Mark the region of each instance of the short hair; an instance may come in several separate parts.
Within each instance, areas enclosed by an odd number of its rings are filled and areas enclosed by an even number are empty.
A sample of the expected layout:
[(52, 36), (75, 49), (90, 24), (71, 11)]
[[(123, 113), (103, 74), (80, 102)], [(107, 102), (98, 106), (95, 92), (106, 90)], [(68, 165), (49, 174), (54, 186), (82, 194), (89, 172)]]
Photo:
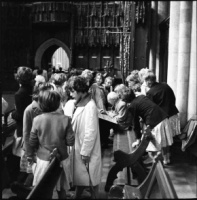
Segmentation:
[(17, 69), (17, 73), (16, 77), (19, 83), (23, 85), (30, 85), (32, 84), (33, 76), (32, 69), (28, 67), (22, 66)]
[(139, 73), (139, 78), (142, 84), (144, 82), (144, 78), (147, 73), (153, 70), (147, 68), (143, 68), (139, 71), (138, 75)]
[(43, 69), (38, 69), (37, 72), (38, 75), (42, 75), (43, 71)]
[(118, 100), (119, 99), (119, 95), (115, 92), (111, 91), (113, 92), (110, 92), (107, 96), (108, 103), (110, 100)]
[(41, 83), (39, 84), (34, 86), (33, 91), (32, 99), (36, 101), (38, 101), (39, 94), (40, 90), (55, 90), (54, 86), (52, 84), (48, 83)]
[(135, 92), (141, 92), (141, 84), (140, 83), (136, 83), (130, 88)]
[(67, 76), (63, 73), (56, 73), (52, 74), (52, 75), (50, 79), (50, 82), (54, 83), (56, 85), (62, 86), (63, 85), (66, 80), (67, 82)]
[(82, 71), (81, 76), (85, 78), (87, 84), (88, 83), (90, 86), (94, 81), (94, 76), (92, 71), (88, 69), (84, 69), (86, 70)]
[(128, 103), (132, 102), (135, 97), (135, 94), (133, 90), (131, 89), (129, 89), (128, 94), (126, 97), (127, 98), (123, 100), (126, 101)]
[(122, 91), (122, 90), (127, 88), (127, 86), (123, 84), (118, 84), (114, 89), (114, 90), (119, 96), (120, 97), (121, 97)]
[(139, 75), (135, 73), (132, 73), (128, 76), (127, 76), (126, 80), (127, 82), (132, 81), (136, 83), (140, 82), (139, 77)]
[(44, 89), (40, 90), (39, 94), (38, 101), (40, 107), (43, 112), (51, 112), (55, 111), (59, 108), (60, 104), (60, 96), (58, 92), (53, 90), (42, 90)]
[(148, 71), (144, 76), (144, 80), (147, 81), (145, 80), (150, 80), (154, 82), (156, 82), (156, 76), (153, 71)]
[(104, 82), (105, 82), (106, 84), (107, 80), (111, 80), (112, 81), (112, 85), (114, 80), (111, 76), (107, 76), (109, 77), (106, 77)]
[(85, 78), (81, 76), (76, 76), (72, 77), (70, 80), (69, 78), (68, 84), (69, 90), (72, 91), (74, 90), (78, 92), (82, 92), (83, 93), (88, 92), (89, 88), (89, 86), (88, 86)]

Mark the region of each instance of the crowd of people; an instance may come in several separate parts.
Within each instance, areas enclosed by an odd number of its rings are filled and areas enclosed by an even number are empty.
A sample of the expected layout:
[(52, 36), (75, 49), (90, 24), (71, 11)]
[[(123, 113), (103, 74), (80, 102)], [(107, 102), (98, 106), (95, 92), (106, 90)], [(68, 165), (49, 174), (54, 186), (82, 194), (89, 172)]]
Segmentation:
[[(119, 84), (115, 85), (114, 77), (109, 76), (105, 77), (101, 72), (96, 72), (86, 69), (80, 74), (74, 73), (67, 73), (51, 71), (47, 73), (46, 70), (38, 69), (33, 70), (28, 67), (19, 67), (15, 76), (19, 84), (19, 89), (15, 94), (15, 104), (16, 108), (11, 117), (16, 120), (17, 126), (13, 148), (13, 153), (15, 156), (16, 171), (15, 172), (17, 182), (13, 182), (12, 189), (15, 193), (17, 189), (21, 184), (28, 187), (35, 186), (39, 181), (50, 162), (51, 154), (55, 151), (59, 153), (63, 171), (57, 183), (56, 188), (59, 198), (64, 198), (68, 197), (68, 191), (74, 188), (76, 192), (72, 198), (80, 198), (83, 192), (88, 186), (92, 185), (94, 189), (94, 195), (98, 198), (99, 183), (101, 182), (102, 172), (101, 148), (108, 148), (108, 143), (112, 140), (117, 131), (134, 130), (136, 140), (131, 146), (136, 147), (140, 144), (143, 131), (148, 126), (151, 130), (152, 138), (146, 150), (152, 159), (157, 152), (161, 152), (163, 156), (163, 164), (170, 164), (170, 147), (173, 143), (173, 137), (180, 134), (180, 122), (177, 109), (175, 103), (176, 98), (172, 90), (168, 84), (156, 82), (156, 76), (150, 69), (133, 70), (126, 79), (126, 84)], [(98, 115), (99, 112), (103, 114), (107, 114), (116, 119), (118, 126), (114, 126), (103, 120), (99, 120)]]

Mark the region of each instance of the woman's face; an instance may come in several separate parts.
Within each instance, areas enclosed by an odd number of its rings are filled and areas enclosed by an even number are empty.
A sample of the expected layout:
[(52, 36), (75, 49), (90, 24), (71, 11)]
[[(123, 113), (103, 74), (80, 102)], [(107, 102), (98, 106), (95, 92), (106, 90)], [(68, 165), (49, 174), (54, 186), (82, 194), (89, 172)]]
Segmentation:
[(108, 79), (108, 81), (107, 79), (105, 83), (106, 87), (108, 87), (112, 86), (112, 80)]
[(102, 81), (102, 79), (99, 75), (96, 79), (96, 83), (99, 85), (101, 85)]
[(154, 82), (152, 80), (148, 79), (146, 81), (145, 79), (146, 86), (150, 88), (151, 88)]
[(71, 98), (72, 97), (77, 101), (75, 102), (79, 102), (82, 96), (82, 93), (80, 92), (78, 92), (73, 89), (74, 90), (70, 91)]

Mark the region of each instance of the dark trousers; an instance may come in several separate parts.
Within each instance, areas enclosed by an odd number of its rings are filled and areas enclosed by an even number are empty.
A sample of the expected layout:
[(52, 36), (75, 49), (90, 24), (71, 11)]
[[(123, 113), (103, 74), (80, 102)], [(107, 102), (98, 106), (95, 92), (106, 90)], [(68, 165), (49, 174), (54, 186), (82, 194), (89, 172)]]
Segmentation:
[(101, 144), (102, 145), (107, 145), (109, 143), (109, 139), (108, 138), (110, 133), (110, 129), (112, 129), (116, 130), (118, 127), (117, 125), (108, 121), (101, 119), (99, 119), (100, 136)]

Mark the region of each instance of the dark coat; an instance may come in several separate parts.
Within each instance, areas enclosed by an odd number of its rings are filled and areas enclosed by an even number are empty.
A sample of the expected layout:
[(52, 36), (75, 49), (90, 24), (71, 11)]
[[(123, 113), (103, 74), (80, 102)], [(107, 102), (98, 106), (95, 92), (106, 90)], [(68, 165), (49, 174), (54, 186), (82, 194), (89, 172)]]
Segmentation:
[(22, 135), (23, 129), (23, 117), (24, 111), (28, 105), (32, 103), (32, 86), (29, 85), (27, 86), (22, 85), (19, 89), (15, 94), (15, 102), (16, 110), (12, 112), (12, 117), (15, 121), (16, 119), (17, 127), (17, 137), (21, 137), (23, 134)]
[(157, 105), (153, 102), (147, 97), (143, 95), (139, 95), (132, 101), (128, 107), (129, 111), (131, 112), (133, 116), (133, 121), (134, 129), (139, 139), (141, 135), (140, 130), (141, 130), (140, 126), (139, 117), (141, 117), (145, 124), (150, 126), (150, 128), (153, 128), (161, 122), (166, 118), (169, 116)]
[(156, 82), (150, 89), (147, 93), (146, 96), (163, 109), (168, 115), (170, 117), (178, 113), (179, 112), (175, 104), (176, 103), (176, 99), (173, 91), (169, 85), (165, 83), (160, 83)]

